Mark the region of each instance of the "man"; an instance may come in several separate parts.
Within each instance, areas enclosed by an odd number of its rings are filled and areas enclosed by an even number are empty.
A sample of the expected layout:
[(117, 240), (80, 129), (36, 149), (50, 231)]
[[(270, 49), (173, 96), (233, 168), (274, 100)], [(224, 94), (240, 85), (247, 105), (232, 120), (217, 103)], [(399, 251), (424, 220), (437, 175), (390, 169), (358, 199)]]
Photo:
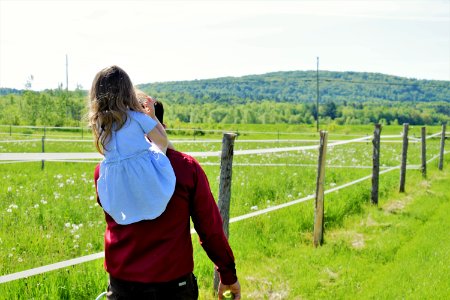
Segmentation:
[[(210, 189), (209, 183), (205, 173), (197, 161), (190, 156), (169, 148), (166, 154), (170, 161), (175, 173), (176, 179), (175, 191), (166, 209), (161, 216), (153, 220), (143, 221), (127, 225), (118, 225), (105, 211), (105, 217), (107, 224), (105, 235), (105, 267), (110, 276), (107, 299), (179, 299), (185, 300), (198, 298), (198, 289), (195, 277), (192, 273), (194, 267), (193, 252), (190, 230), (190, 217), (199, 236), (201, 244), (209, 257), (213, 261), (220, 276), (220, 281), (218, 291), (218, 298), (223, 300), (223, 293), (228, 290), (234, 295), (234, 299), (240, 299), (240, 286), (236, 273), (233, 253), (223, 232), (221, 216)], [(94, 176), (96, 184), (99, 174), (99, 167), (97, 165)]]

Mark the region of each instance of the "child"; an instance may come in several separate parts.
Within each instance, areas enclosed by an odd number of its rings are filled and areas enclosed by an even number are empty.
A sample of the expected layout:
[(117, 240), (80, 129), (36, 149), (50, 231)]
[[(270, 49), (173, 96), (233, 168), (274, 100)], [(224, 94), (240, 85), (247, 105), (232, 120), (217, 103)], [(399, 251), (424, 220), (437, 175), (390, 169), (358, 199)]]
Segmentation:
[(171, 165), (165, 154), (168, 143), (167, 136), (163, 127), (156, 117), (153, 109), (149, 108), (146, 115), (137, 99), (136, 94), (130, 79), (124, 70), (116, 66), (112, 66), (99, 71), (94, 79), (90, 93), (90, 105), (89, 122), (94, 134), (96, 147), (99, 152), (105, 157), (100, 166), (100, 174), (97, 184), (98, 195), (103, 209), (119, 224), (124, 225), (146, 220), (155, 219), (163, 213), (174, 191), (175, 185), (175, 176)]

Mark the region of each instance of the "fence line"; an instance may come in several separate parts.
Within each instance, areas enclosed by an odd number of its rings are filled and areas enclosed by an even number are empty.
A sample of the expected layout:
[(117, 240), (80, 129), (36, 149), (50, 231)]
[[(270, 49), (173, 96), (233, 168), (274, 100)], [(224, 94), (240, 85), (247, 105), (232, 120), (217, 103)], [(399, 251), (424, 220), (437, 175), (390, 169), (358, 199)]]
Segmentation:
[[(212, 129), (190, 128), (167, 128), (167, 131), (197, 131), (217, 133), (232, 132), (239, 134), (263, 134), (286, 135), (313, 135), (318, 136), (318, 132), (296, 132), (274, 131), (265, 131), (263, 132), (259, 131), (241, 130), (237, 129), (233, 130), (232, 128), (226, 129)], [(47, 129), (55, 131), (74, 130), (84, 131), (89, 132), (91, 128), (80, 126), (77, 127), (73, 126), (60, 127), (52, 126), (42, 126), (20, 125), (0, 125), (0, 127), (6, 127), (9, 131), (9, 128), (21, 128), (28, 129), (47, 130)], [(361, 136), (356, 134), (348, 134), (330, 133), (329, 136)], [(21, 133), (13, 133), (18, 135)]]
[[(71, 152), (67, 153), (0, 153), (0, 161), (36, 161), (43, 160), (62, 161), (86, 159), (97, 159), (101, 160), (103, 158), (100, 153), (78, 152)], [(313, 150), (318, 149), (319, 145), (310, 145), (308, 146), (280, 147), (276, 148), (240, 150), (235, 150), (233, 155), (241, 155), (264, 154), (282, 152), (296, 151)], [(366, 136), (359, 138), (339, 141), (328, 144), (328, 147), (330, 147), (352, 143), (369, 141), (373, 136)], [(208, 152), (185, 152), (194, 157), (220, 157), (222, 151), (212, 151)], [(430, 138), (441, 134), (440, 132), (427, 137)]]
[[(305, 139), (269, 139), (261, 140), (247, 139), (243, 140), (238, 138), (235, 143), (268, 143), (291, 142), (306, 142), (317, 143), (317, 140)], [(219, 139), (171, 139), (171, 143), (220, 143), (223, 141)], [(75, 139), (63, 139), (47, 138), (46, 136), (45, 141), (54, 142), (82, 142), (91, 143), (93, 142), (91, 138), (74, 140)], [(31, 142), (37, 142), (42, 140), (40, 139), (27, 139), (23, 140), (0, 140), (0, 143), (8, 143)], [(399, 138), (403, 136), (400, 135), (382, 135), (381, 139)], [(367, 142), (368, 136), (361, 138), (361, 140), (353, 139), (353, 142), (360, 142), (362, 143)], [(402, 140), (384, 140), (383, 143), (402, 143)], [(429, 139), (441, 135), (441, 132), (440, 132), (427, 136), (426, 139)], [(422, 141), (419, 138), (409, 137), (410, 142), (418, 142)], [(329, 142), (340, 142), (344, 140), (329, 140)]]
[[(104, 257), (104, 252), (103, 252), (93, 254), (68, 260), (56, 263), (11, 274), (0, 276), (0, 283), (3, 283), (36, 275), (59, 269)], [(230, 223), (236, 222), (260, 215), (284, 208), (290, 206), (315, 198), (315, 195), (310, 195), (303, 198), (295, 200), (258, 211), (236, 217), (230, 219)], [(347, 183), (324, 191), (324, 194), (328, 194), (350, 186), (371, 178), (372, 178), (372, 174)], [(379, 172), (380, 175), (402, 167), (400, 166), (396, 166)], [(340, 145), (352, 142), (353, 140), (345, 141), (340, 143), (336, 143), (333, 145)], [(438, 155), (427, 161), (427, 163), (432, 161), (435, 159), (440, 157), (442, 155)], [(449, 151), (443, 151), (443, 154), (447, 154)], [(192, 228), (191, 233), (196, 232)], [(355, 140), (360, 140), (364, 138), (354, 139)], [(365, 137), (364, 139), (372, 138), (370, 137)], [(319, 146), (314, 146), (315, 150)], [(292, 148), (298, 148), (297, 146)], [(443, 133), (444, 137), (445, 133)]]

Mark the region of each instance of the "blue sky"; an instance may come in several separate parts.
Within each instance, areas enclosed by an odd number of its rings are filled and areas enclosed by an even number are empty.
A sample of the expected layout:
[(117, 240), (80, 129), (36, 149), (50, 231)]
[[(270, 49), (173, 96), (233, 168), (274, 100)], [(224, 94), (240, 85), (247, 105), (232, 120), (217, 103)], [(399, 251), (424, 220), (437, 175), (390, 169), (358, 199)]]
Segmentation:
[(33, 74), (32, 89), (56, 88), (62, 82), (65, 88), (66, 53), (69, 59), (69, 89), (74, 89), (79, 84), (85, 89), (89, 89), (93, 78), (100, 69), (116, 63), (127, 71), (134, 84), (154, 82), (237, 76), (287, 70), (316, 70), (316, 57), (320, 57), (320, 70), (374, 72), (420, 79), (450, 80), (450, 0), (411, 1), (407, 0), (385, 1), (263, 1), (252, 0), (242, 1), (131, 1), (109, 0), (48, 1), (0, 0), (0, 87), (23, 88), (28, 77)]

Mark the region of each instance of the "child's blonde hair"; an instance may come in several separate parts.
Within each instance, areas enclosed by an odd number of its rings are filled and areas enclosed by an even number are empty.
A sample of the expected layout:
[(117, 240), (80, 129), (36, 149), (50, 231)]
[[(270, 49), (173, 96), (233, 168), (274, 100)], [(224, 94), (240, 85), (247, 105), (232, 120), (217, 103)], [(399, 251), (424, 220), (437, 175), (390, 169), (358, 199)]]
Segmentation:
[(90, 102), (89, 109), (89, 124), (92, 129), (95, 139), (95, 146), (100, 153), (104, 154), (103, 151), (112, 134), (112, 130), (119, 130), (127, 120), (127, 110), (139, 111), (143, 112), (142, 106), (138, 102), (134, 88), (130, 79), (126, 72), (119, 67), (114, 65), (106, 68), (97, 73), (93, 81), (89, 96)]

